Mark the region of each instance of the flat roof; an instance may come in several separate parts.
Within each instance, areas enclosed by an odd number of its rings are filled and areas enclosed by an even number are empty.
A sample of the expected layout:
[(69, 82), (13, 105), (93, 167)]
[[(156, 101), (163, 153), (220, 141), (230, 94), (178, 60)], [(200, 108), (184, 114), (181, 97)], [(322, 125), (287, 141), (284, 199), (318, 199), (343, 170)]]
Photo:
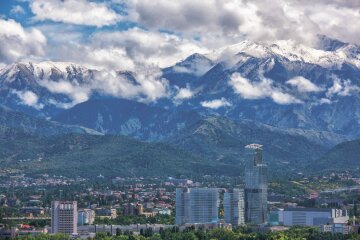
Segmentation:
[(301, 211), (306, 212), (304, 211), (313, 212), (332, 212), (333, 209), (325, 208), (285, 208), (284, 211)]

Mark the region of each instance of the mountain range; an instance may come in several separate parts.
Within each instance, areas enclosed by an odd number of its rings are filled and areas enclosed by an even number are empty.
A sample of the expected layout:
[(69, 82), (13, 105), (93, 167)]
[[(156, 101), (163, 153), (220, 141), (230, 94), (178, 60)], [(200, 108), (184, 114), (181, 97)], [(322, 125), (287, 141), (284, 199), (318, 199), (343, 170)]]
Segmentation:
[[(248, 41), (215, 50), (207, 54), (194, 54), (172, 66), (161, 70), (156, 77), (163, 85), (167, 93), (157, 99), (149, 99), (144, 94), (136, 92), (144, 85), (143, 76), (136, 72), (93, 69), (73, 63), (47, 62), (35, 63), (14, 63), (0, 70), (0, 100), (3, 106), (0, 110), (0, 125), (14, 131), (21, 131), (34, 137), (57, 139), (70, 134), (81, 134), (82, 138), (110, 139), (122, 136), (134, 137), (139, 144), (166, 144), (196, 160), (200, 164), (212, 166), (222, 166), (224, 170), (234, 166), (241, 171), (244, 159), (244, 146), (253, 142), (263, 144), (267, 160), (272, 169), (286, 169), (290, 172), (295, 172), (316, 163), (318, 159), (328, 159), (323, 157), (331, 148), (340, 143), (360, 137), (360, 46), (346, 43), (320, 36), (318, 46), (313, 48), (297, 44), (291, 41), (279, 41), (269, 44)], [(346, 160), (339, 157), (338, 164), (346, 166)], [(185, 157), (179, 161), (185, 166), (189, 166)], [(327, 166), (326, 160), (321, 160), (321, 167)], [(94, 147), (102, 141), (93, 141)], [(181, 166), (178, 173), (186, 172)], [(104, 84), (108, 79), (111, 84)]]

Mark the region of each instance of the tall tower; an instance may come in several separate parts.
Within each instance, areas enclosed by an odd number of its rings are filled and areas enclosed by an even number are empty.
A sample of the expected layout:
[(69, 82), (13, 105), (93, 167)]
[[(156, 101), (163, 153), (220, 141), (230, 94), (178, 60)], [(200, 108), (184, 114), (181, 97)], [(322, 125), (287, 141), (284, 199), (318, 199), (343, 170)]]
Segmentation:
[(267, 166), (263, 163), (262, 154), (263, 152), (262, 145), (256, 144), (250, 144), (245, 147), (248, 158), (246, 161), (245, 170), (245, 218), (246, 222), (254, 224), (262, 224), (267, 222), (267, 190), (268, 186), (267, 175)]
[(224, 218), (226, 223), (230, 223), (234, 226), (242, 225), (245, 224), (244, 213), (245, 209), (244, 202), (244, 190), (242, 189), (232, 189), (232, 191), (226, 192), (224, 195)]
[(77, 221), (78, 223), (77, 214), (77, 202), (75, 201), (71, 202), (59, 201), (53, 201), (51, 204), (51, 232), (54, 233), (62, 233), (71, 235), (72, 234), (77, 234)]

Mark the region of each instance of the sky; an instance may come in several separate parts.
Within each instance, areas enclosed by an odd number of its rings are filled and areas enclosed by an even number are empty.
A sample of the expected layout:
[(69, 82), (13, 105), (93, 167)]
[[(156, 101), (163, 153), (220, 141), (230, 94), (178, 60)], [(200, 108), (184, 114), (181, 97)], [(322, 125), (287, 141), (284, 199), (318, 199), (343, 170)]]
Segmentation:
[(96, 68), (123, 70), (134, 70), (142, 66), (168, 67), (194, 53), (206, 53), (214, 49), (247, 40), (259, 42), (269, 42), (289, 39), (302, 44), (311, 46), (315, 44), (317, 35), (321, 34), (347, 42), (358, 43), (360, 39), (360, 0), (354, 0), (212, 0), (111, 0), (107, 1), (75, 0), (0, 0), (0, 66), (20, 61), (62, 61), (73, 62)]

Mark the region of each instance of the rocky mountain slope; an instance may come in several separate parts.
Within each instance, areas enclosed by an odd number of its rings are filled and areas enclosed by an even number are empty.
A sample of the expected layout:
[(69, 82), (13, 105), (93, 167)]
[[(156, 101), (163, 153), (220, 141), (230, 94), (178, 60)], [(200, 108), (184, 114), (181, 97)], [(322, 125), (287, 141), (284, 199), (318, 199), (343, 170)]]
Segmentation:
[(91, 129), (85, 127), (72, 125), (67, 125), (60, 123), (52, 121), (47, 120), (43, 118), (31, 116), (23, 113), (14, 111), (0, 105), (0, 126), (3, 127), (23, 132), (27, 134), (31, 134), (43, 136), (47, 136), (63, 134), (72, 133), (78, 133), (94, 135), (102, 135), (101, 133)]

